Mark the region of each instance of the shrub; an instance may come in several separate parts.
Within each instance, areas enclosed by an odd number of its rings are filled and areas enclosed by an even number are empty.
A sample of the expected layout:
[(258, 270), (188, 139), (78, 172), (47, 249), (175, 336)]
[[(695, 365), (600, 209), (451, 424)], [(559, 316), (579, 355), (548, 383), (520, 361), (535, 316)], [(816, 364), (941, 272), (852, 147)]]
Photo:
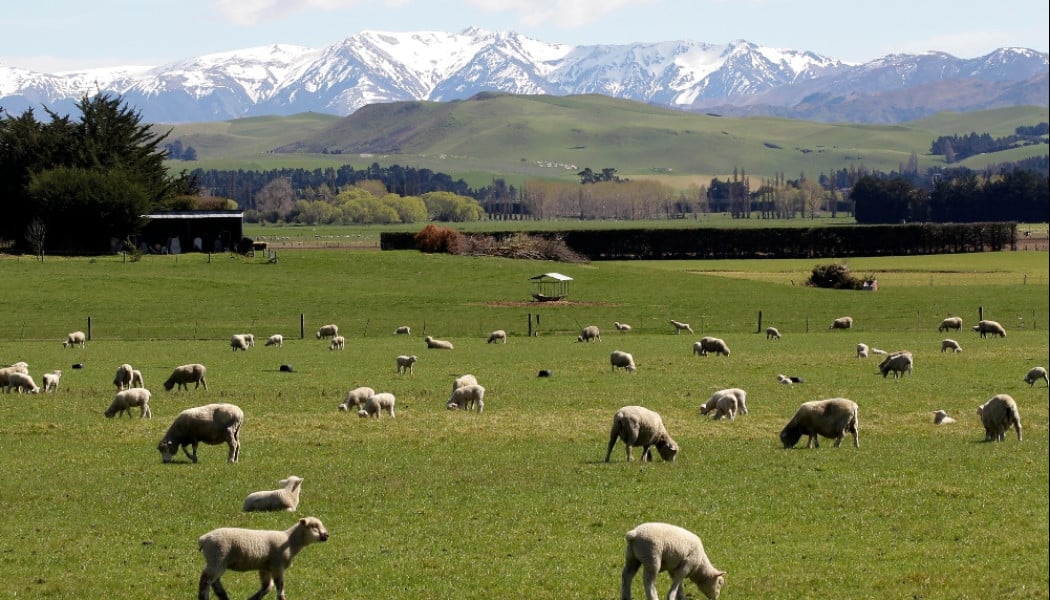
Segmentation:
[(429, 224), (415, 235), (416, 246), (421, 252), (432, 253), (441, 253), (460, 254), (465, 245), (464, 235), (453, 229), (441, 227)]
[(815, 266), (809, 279), (807, 280), (806, 285), (823, 288), (832, 289), (845, 289), (854, 290), (861, 289), (863, 285), (863, 281), (852, 276), (847, 265), (841, 264), (827, 264)]

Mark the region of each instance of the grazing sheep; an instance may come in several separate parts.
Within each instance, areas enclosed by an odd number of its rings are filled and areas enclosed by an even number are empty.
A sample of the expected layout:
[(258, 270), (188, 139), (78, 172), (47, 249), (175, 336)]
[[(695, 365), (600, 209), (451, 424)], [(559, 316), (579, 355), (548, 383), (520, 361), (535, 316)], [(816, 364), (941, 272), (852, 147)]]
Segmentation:
[(985, 441), (1004, 441), (1006, 432), (1013, 426), (1016, 430), (1018, 442), (1022, 441), (1022, 427), (1018, 408), (1014, 399), (1006, 394), (998, 394), (985, 403), (979, 406), (976, 411), (986, 431)]
[(476, 384), (468, 384), (455, 389), (454, 390), (445, 406), (451, 410), (468, 410), (476, 409), (479, 414), (483, 412), (484, 408), (484, 397), (486, 390), (483, 386)]
[(577, 342), (590, 342), (593, 340), (601, 342), (599, 327), (591, 325), (583, 328), (577, 338)]
[(663, 460), (673, 462), (679, 450), (677, 443), (669, 436), (658, 413), (640, 406), (624, 406), (615, 413), (611, 428), (605, 461), (610, 462), (611, 454), (618, 438), (624, 442), (628, 461), (632, 461), (632, 447), (637, 446), (643, 447), (642, 461), (652, 461), (651, 446), (655, 446)]
[(688, 331), (691, 335), (693, 331), (688, 323), (679, 322), (672, 319), (668, 322), (674, 327), (676, 336), (683, 331)]
[(765, 332), (767, 340), (773, 339), (777, 340), (781, 340), (781, 335), (778, 329), (775, 327), (769, 326), (771, 327), (767, 327)]
[(151, 411), (149, 406), (149, 402), (151, 398), (151, 393), (148, 389), (142, 388), (132, 388), (126, 390), (118, 391), (110, 405), (104, 412), (105, 417), (110, 418), (126, 413), (130, 419), (132, 416), (131, 408), (140, 407), (140, 418), (151, 418)]
[(339, 327), (335, 324), (329, 324), (321, 327), (316, 333), (316, 339), (325, 339), (333, 337), (338, 335)]
[(943, 319), (938, 328), (938, 332), (946, 332), (949, 330), (959, 331), (963, 324), (963, 320), (959, 317), (950, 317)]
[(961, 347), (958, 342), (952, 339), (944, 339), (941, 343), (941, 351), (942, 353), (950, 349), (953, 353), (957, 353), (962, 352)]
[(381, 418), (381, 411), (385, 410), (390, 417), (395, 417), (395, 413), (394, 409), (396, 400), (393, 394), (386, 392), (382, 392), (373, 395), (366, 399), (364, 404), (363, 409), (370, 417)]
[(19, 373), (28, 374), (28, 364), (24, 362), (18, 362), (6, 367), (0, 368), (0, 387), (7, 387), (9, 382), (10, 375), (14, 373)]
[(279, 334), (275, 334), (268, 337), (267, 341), (265, 342), (264, 346), (272, 346), (283, 347), (283, 335)]
[(62, 370), (56, 370), (49, 373), (45, 373), (42, 378), (45, 392), (52, 392), (57, 391), (62, 373)]
[(417, 356), (413, 355), (400, 355), (396, 357), (396, 371), (398, 374), (409, 373), (414, 373), (414, 365), (417, 360)]
[(950, 417), (946, 411), (942, 410), (931, 411), (934, 415), (933, 420), (934, 425), (948, 424), (956, 422), (955, 418)]
[(453, 393), (455, 390), (468, 385), (477, 385), (478, 383), (476, 377), (472, 374), (465, 374), (453, 380), (452, 389)]
[(507, 344), (507, 334), (505, 330), (495, 330), (490, 333), (487, 340), (487, 343), (493, 343), (498, 341)]
[(622, 332), (620, 333), (625, 333), (630, 332), (632, 328), (629, 324), (617, 322), (614, 322), (614, 326), (616, 330)]
[(132, 369), (131, 385), (132, 388), (144, 388), (144, 380), (142, 374), (140, 370)]
[(340, 411), (347, 411), (351, 407), (359, 407), (364, 405), (365, 401), (376, 393), (374, 389), (369, 387), (358, 387), (347, 392), (344, 400), (338, 407)]
[(667, 596), (667, 600), (684, 600), (685, 596), (683, 585), (685, 579), (692, 580), (709, 600), (718, 600), (726, 572), (714, 567), (707, 555), (699, 536), (685, 529), (668, 523), (651, 522), (641, 524), (625, 534), (626, 543), (625, 562), (621, 578), (621, 600), (631, 600), (631, 584), (639, 569), (643, 569), (643, 586), (647, 600), (659, 600), (655, 580), (659, 572), (669, 572), (673, 581)]
[(857, 358), (868, 358), (869, 354), (869, 348), (866, 344), (862, 343), (858, 343), (856, 348)]
[(259, 491), (249, 494), (244, 501), (242, 511), (248, 512), (253, 511), (283, 511), (293, 512), (297, 509), (300, 499), (301, 486), (303, 478), (293, 475), (279, 481), (280, 488), (275, 490)]
[(258, 570), (261, 586), (251, 600), (260, 600), (272, 587), (276, 588), (279, 600), (285, 600), (284, 573), (301, 550), (307, 545), (328, 540), (330, 534), (321, 521), (314, 517), (305, 517), (298, 520), (296, 524), (284, 531), (257, 530), (237, 528), (221, 528), (213, 530), (199, 537), (198, 548), (203, 553), (206, 564), (200, 575), (198, 590), (198, 600), (208, 600), (212, 589), (221, 600), (227, 600), (228, 596), (220, 580), (226, 570), (241, 572)]
[(332, 337), (330, 342), (329, 349), (332, 350), (341, 350), (345, 349), (345, 336), (337, 335)]
[(618, 368), (624, 368), (628, 373), (632, 373), (636, 371), (636, 366), (634, 362), (633, 356), (629, 353), (617, 350), (614, 350), (610, 355), (611, 370), (614, 371)]
[(247, 339), (241, 334), (236, 334), (231, 336), (230, 342), (230, 346), (233, 351), (241, 350), (242, 351), (246, 351), (249, 346)]
[(1047, 370), (1043, 367), (1034, 367), (1025, 375), (1024, 381), (1033, 387), (1038, 380), (1044, 380), (1050, 388), (1050, 378), (1048, 375)]
[(980, 320), (977, 325), (973, 326), (973, 331), (978, 332), (981, 338), (985, 338), (989, 333), (993, 336), (1006, 337), (1006, 332), (1004, 327), (998, 322), (990, 320)]
[[(712, 411), (716, 411), (712, 418), (717, 420), (727, 416), (731, 421), (735, 419), (736, 412), (747, 416), (748, 412), (746, 405), (746, 391), (739, 388), (728, 388), (722, 390), (716, 391), (700, 409), (700, 414), (705, 415)], [(787, 378), (788, 383), (792, 383), (790, 378)]]
[(84, 332), (80, 331), (75, 331), (68, 334), (62, 345), (65, 347), (72, 347), (79, 346), (83, 348), (86, 344), (86, 336)]
[(411, 330), (410, 326), (403, 325), (396, 328), (394, 334), (397, 335), (411, 335)]
[(428, 349), (446, 349), (450, 350), (454, 348), (452, 343), (449, 341), (436, 339), (431, 336), (426, 336), (424, 340), (426, 344)]
[(911, 353), (907, 351), (898, 351), (888, 355), (879, 365), (879, 370), (885, 379), (891, 371), (895, 379), (899, 378), (905, 373), (911, 375), (913, 371), (913, 358)]
[(184, 389), (188, 390), (188, 383), (195, 383), (195, 389), (203, 385), (206, 391), (208, 388), (205, 378), (206, 368), (203, 364), (187, 364), (176, 367), (163, 385), (166, 391), (170, 391), (177, 385), (180, 389)]
[(834, 320), (829, 327), (829, 329), (852, 329), (853, 321), (852, 317), (845, 316), (847, 317), (841, 317)]
[(255, 347), (255, 339), (254, 334), (250, 333), (239, 334), (244, 338), (248, 345), (248, 347)]
[(134, 369), (130, 364), (126, 363), (119, 365), (115, 372), (113, 383), (118, 391), (130, 388)]
[(13, 387), (19, 393), (25, 392), (35, 394), (41, 391), (33, 379), (28, 373), (19, 372), (15, 371), (8, 374), (5, 392), (10, 393)]
[(708, 336), (707, 335), (693, 345), (693, 355), (697, 355), (706, 356), (709, 352), (730, 356), (730, 350), (723, 339)]
[[(216, 403), (187, 409), (178, 414), (157, 446), (164, 463), (170, 463), (181, 447), (183, 452), (193, 463), (197, 463), (197, 450), (199, 443), (215, 445), (225, 442), (228, 446), (228, 462), (234, 463), (238, 462), (240, 444), (239, 439), (239, 431), (243, 423), (244, 417), (243, 411), (237, 406), (232, 404)], [(192, 455), (186, 448), (192, 446)]]
[(852, 434), (855, 447), (859, 448), (858, 415), (858, 404), (842, 397), (823, 400), (804, 402), (780, 433), (780, 439), (785, 449), (793, 448), (804, 435), (808, 436), (807, 447), (819, 448), (819, 436), (836, 439), (834, 447), (839, 447), (846, 433)]

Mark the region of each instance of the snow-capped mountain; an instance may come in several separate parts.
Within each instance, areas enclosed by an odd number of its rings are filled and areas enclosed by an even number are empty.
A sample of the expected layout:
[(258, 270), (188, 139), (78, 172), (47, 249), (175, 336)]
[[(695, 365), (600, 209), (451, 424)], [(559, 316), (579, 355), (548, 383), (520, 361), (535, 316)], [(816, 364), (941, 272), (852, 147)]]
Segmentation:
[(310, 111), (347, 115), (368, 104), (410, 100), (446, 101), (467, 98), (483, 91), (556, 95), (595, 93), (687, 110), (714, 110), (726, 114), (772, 114), (829, 120), (887, 122), (954, 108), (950, 92), (937, 94), (938, 101), (917, 102), (909, 97), (907, 111), (873, 110), (883, 96), (897, 102), (911, 90), (951, 87), (951, 81), (966, 89), (966, 110), (1020, 103), (1050, 104), (1046, 81), (1048, 54), (1017, 48), (1004, 48), (976, 59), (960, 59), (941, 52), (888, 56), (863, 64), (854, 64), (804, 51), (763, 47), (741, 39), (721, 46), (691, 41), (582, 46), (542, 42), (511, 32), (493, 32), (471, 28), (457, 33), (364, 31), (321, 49), (276, 45), (206, 55), (156, 67), (130, 67), (47, 74), (0, 66), (0, 104), (10, 115), (44, 107), (58, 114), (71, 114), (78, 99), (98, 93), (116, 93), (151, 122), (193, 122), (266, 115), (286, 115)]

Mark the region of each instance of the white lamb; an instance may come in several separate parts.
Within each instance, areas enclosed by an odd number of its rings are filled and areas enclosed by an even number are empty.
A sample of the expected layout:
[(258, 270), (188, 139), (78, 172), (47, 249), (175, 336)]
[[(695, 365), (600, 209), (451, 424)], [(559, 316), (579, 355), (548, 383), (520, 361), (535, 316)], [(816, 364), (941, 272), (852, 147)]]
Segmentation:
[(1022, 426), (1018, 408), (1014, 399), (1006, 394), (998, 394), (985, 403), (979, 406), (976, 411), (986, 431), (985, 441), (1004, 441), (1006, 432), (1012, 427), (1016, 428), (1017, 440), (1022, 442)]
[(711, 353), (720, 354), (726, 356), (730, 356), (730, 350), (723, 339), (709, 336), (705, 336), (693, 344), (693, 355), (698, 355), (705, 356)]
[(128, 389), (130, 388), (134, 369), (130, 364), (125, 363), (120, 365), (119, 365), (115, 372), (113, 383), (118, 391)]
[(283, 335), (279, 334), (275, 334), (268, 337), (267, 341), (265, 342), (264, 346), (272, 346), (283, 347)]
[(765, 330), (767, 340), (773, 339), (777, 340), (781, 339), (781, 335), (778, 329), (775, 327), (770, 326)]
[(852, 317), (844, 316), (846, 317), (841, 317), (834, 320), (829, 327), (829, 329), (852, 329), (853, 321)]
[(348, 391), (343, 401), (338, 407), (340, 411), (346, 411), (353, 407), (362, 407), (367, 399), (376, 393), (373, 388), (363, 386)]
[(65, 341), (63, 343), (63, 347), (72, 347), (79, 346), (83, 348), (86, 344), (86, 336), (84, 332), (80, 331), (75, 331), (68, 334)]
[(478, 381), (476, 377), (472, 374), (465, 374), (453, 380), (452, 389), (453, 393), (455, 390), (468, 385), (477, 385)]
[(631, 332), (632, 328), (630, 324), (618, 322), (614, 322), (615, 329), (623, 333)]
[[(748, 414), (746, 403), (746, 391), (739, 388), (729, 388), (716, 391), (700, 409), (700, 414), (705, 415), (714, 410), (713, 419), (718, 420), (724, 417), (728, 417), (730, 421), (735, 420), (735, 416), (737, 412), (744, 415)], [(790, 378), (787, 378), (788, 383), (791, 383)]]
[(304, 517), (286, 531), (257, 530), (237, 528), (221, 528), (213, 530), (199, 537), (198, 547), (207, 562), (199, 577), (198, 600), (208, 600), (212, 589), (221, 600), (225, 600), (229, 597), (220, 581), (225, 571), (258, 571), (261, 587), (251, 599), (259, 600), (272, 588), (276, 588), (279, 600), (285, 600), (284, 573), (301, 550), (307, 545), (328, 540), (329, 533), (320, 520), (314, 517)]
[(690, 325), (691, 324), (680, 322), (672, 319), (668, 322), (674, 327), (676, 336), (683, 331), (688, 331), (691, 335), (693, 332)]
[(498, 342), (507, 343), (507, 334), (505, 330), (495, 330), (490, 333), (486, 342), (492, 344), (490, 343)]
[(395, 330), (395, 335), (411, 335), (411, 330), (410, 326), (404, 325), (398, 326)]
[(397, 374), (414, 373), (414, 364), (418, 361), (417, 356), (413, 355), (400, 355), (396, 357)]
[(241, 350), (242, 351), (246, 351), (249, 346), (248, 341), (243, 334), (235, 334), (231, 336), (230, 342), (230, 346), (233, 351)]
[(293, 475), (279, 481), (280, 489), (253, 492), (244, 499), (242, 510), (247, 512), (252, 511), (283, 511), (293, 512), (297, 509), (300, 499), (301, 486), (303, 478)]
[(636, 371), (636, 367), (632, 354), (618, 350), (614, 350), (610, 355), (611, 370), (614, 371), (618, 368), (622, 368), (629, 373), (633, 373)]
[[(198, 463), (197, 448), (200, 443), (212, 445), (226, 443), (228, 447), (228, 463), (238, 463), (240, 445), (239, 432), (244, 420), (244, 413), (238, 406), (224, 403), (218, 403), (186, 409), (177, 415), (157, 446), (164, 464), (170, 463), (180, 448), (185, 455), (194, 463)], [(192, 453), (187, 449), (192, 447)]]
[(44, 385), (44, 392), (54, 392), (58, 389), (62, 372), (61, 370), (56, 370), (49, 373), (45, 373), (42, 377), (42, 381)]
[(132, 373), (131, 384), (130, 384), (132, 388), (144, 388), (144, 380), (141, 371), (133, 368)]
[(169, 377), (163, 384), (166, 391), (170, 391), (177, 386), (180, 389), (188, 390), (188, 383), (195, 383), (195, 389), (203, 385), (204, 389), (208, 389), (205, 377), (207, 369), (204, 365), (195, 363), (178, 366), (174, 369)]
[(424, 340), (428, 349), (446, 349), (450, 350), (453, 349), (453, 345), (450, 341), (444, 340), (436, 339), (431, 336), (426, 336)]
[(19, 393), (24, 392), (36, 394), (41, 391), (33, 379), (28, 373), (19, 372), (15, 371), (8, 374), (5, 392), (10, 393), (13, 387)]
[(950, 330), (960, 331), (964, 321), (959, 317), (949, 317), (942, 320), (942, 321), (938, 328), (938, 332), (946, 332)]
[(133, 388), (119, 391), (118, 391), (111, 403), (104, 413), (105, 417), (110, 418), (126, 413), (129, 418), (133, 417), (131, 408), (140, 407), (140, 418), (151, 419), (151, 411), (149, 406), (149, 402), (151, 398), (151, 393), (148, 389), (142, 388)]
[(683, 584), (685, 579), (692, 580), (709, 600), (717, 600), (725, 581), (726, 572), (714, 567), (707, 555), (700, 538), (695, 534), (683, 528), (665, 523), (651, 522), (642, 524), (627, 532), (625, 536), (626, 541), (625, 562), (621, 577), (621, 600), (631, 600), (631, 584), (639, 569), (643, 570), (643, 586), (647, 600), (659, 600), (655, 581), (658, 573), (666, 571), (671, 575), (672, 583), (667, 596), (668, 600), (685, 600), (685, 594)]
[(452, 393), (446, 405), (449, 410), (468, 410), (476, 409), (479, 414), (483, 412), (484, 408), (484, 398), (486, 390), (483, 386), (476, 384), (468, 384), (455, 389)]
[(618, 438), (624, 442), (628, 461), (632, 461), (632, 447), (637, 446), (643, 447), (642, 461), (652, 461), (651, 447), (655, 446), (662, 459), (673, 463), (679, 450), (677, 443), (670, 437), (658, 413), (640, 406), (624, 406), (615, 413), (611, 427), (605, 462), (610, 462), (612, 452)]
[(941, 343), (941, 353), (950, 350), (954, 353), (958, 353), (962, 351), (961, 347), (958, 342), (952, 339), (944, 339)]
[(392, 393), (382, 392), (373, 395), (366, 399), (363, 408), (369, 417), (381, 418), (381, 411), (386, 411), (391, 418), (395, 417), (395, 405), (396, 401), (395, 397)]
[(869, 348), (866, 344), (862, 343), (858, 343), (856, 349), (857, 358), (868, 358), (869, 354)]
[(316, 333), (317, 339), (325, 339), (333, 337), (337, 335), (339, 331), (339, 327), (335, 324), (328, 324), (321, 327)]
[(1006, 332), (1004, 327), (998, 322), (990, 320), (980, 320), (978, 324), (972, 327), (972, 330), (979, 333), (979, 337), (984, 338), (989, 334), (993, 336), (1006, 337)]
[(583, 328), (577, 338), (577, 342), (582, 342), (601, 341), (599, 327), (591, 325)]
[(254, 334), (250, 333), (239, 334), (245, 339), (249, 347), (255, 347), (255, 339)]
[(332, 337), (329, 345), (330, 350), (345, 350), (345, 336), (337, 335)]
[(785, 449), (793, 448), (804, 435), (808, 436), (807, 447), (819, 448), (819, 436), (835, 439), (834, 447), (839, 447), (846, 433), (852, 434), (855, 447), (859, 448), (859, 437), (858, 404), (842, 397), (823, 400), (804, 402), (780, 433), (780, 439)]
[(1033, 387), (1038, 380), (1042, 380), (1047, 383), (1047, 386), (1050, 387), (1050, 378), (1045, 367), (1037, 366), (1029, 370), (1024, 379), (1024, 381)]

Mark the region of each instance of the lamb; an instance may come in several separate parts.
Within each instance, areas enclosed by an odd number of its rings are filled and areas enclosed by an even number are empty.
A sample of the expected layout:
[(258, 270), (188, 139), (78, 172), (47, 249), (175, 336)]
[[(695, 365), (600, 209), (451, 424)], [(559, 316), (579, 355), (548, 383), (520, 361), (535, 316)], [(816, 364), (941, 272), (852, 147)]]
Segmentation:
[(576, 341), (581, 342), (601, 341), (599, 327), (591, 325), (582, 328), (580, 333)]
[(986, 431), (985, 441), (1004, 441), (1006, 432), (1013, 426), (1016, 430), (1018, 442), (1022, 441), (1022, 427), (1018, 408), (1014, 399), (1006, 394), (998, 394), (985, 403), (979, 406), (976, 411)]
[(781, 335), (778, 329), (775, 327), (769, 326), (771, 327), (767, 327), (765, 332), (767, 340), (773, 339), (777, 340), (781, 340)]
[(952, 339), (944, 339), (941, 343), (941, 351), (942, 353), (950, 349), (953, 353), (957, 353), (962, 352), (961, 347), (958, 342)]
[(231, 336), (230, 343), (231, 349), (234, 351), (240, 350), (245, 352), (249, 346), (248, 340), (241, 334), (235, 334)]
[(643, 447), (642, 461), (652, 461), (651, 447), (655, 446), (663, 460), (673, 462), (679, 450), (677, 443), (669, 435), (658, 413), (640, 406), (624, 406), (615, 413), (611, 428), (605, 461), (610, 462), (611, 454), (618, 438), (624, 442), (628, 461), (632, 461), (632, 447), (637, 446)]
[(351, 407), (356, 407), (363, 406), (366, 400), (370, 397), (374, 396), (376, 392), (373, 388), (367, 387), (358, 387), (347, 392), (344, 400), (338, 407), (340, 411), (347, 411)]
[(396, 400), (393, 394), (386, 392), (382, 392), (373, 395), (366, 399), (364, 404), (363, 409), (370, 417), (381, 418), (381, 411), (385, 410), (390, 417), (395, 417), (394, 407)]
[(844, 317), (836, 318), (829, 327), (829, 329), (852, 329), (853, 321), (852, 317), (846, 316)]
[(866, 344), (862, 343), (858, 343), (856, 348), (857, 358), (868, 358), (869, 354), (869, 348)]
[(45, 373), (42, 378), (45, 392), (53, 392), (57, 391), (62, 373), (62, 370), (56, 370), (49, 373)]
[(277, 511), (281, 510), (292, 512), (296, 510), (300, 500), (301, 485), (304, 478), (292, 475), (287, 478), (279, 481), (280, 489), (253, 492), (246, 497), (243, 504), (242, 511), (248, 512), (253, 511)]
[(487, 340), (487, 343), (501, 342), (505, 344), (507, 343), (507, 334), (505, 330), (495, 330), (490, 333)]
[(176, 367), (163, 385), (166, 391), (170, 391), (177, 385), (180, 389), (184, 389), (188, 390), (188, 383), (195, 383), (195, 389), (203, 385), (204, 389), (208, 389), (205, 377), (206, 371), (206, 367), (201, 364), (187, 364)]
[(19, 362), (7, 367), (0, 368), (0, 387), (7, 387), (9, 382), (10, 375), (14, 373), (19, 373), (28, 374), (28, 364), (24, 362)]
[(933, 422), (935, 425), (948, 424), (956, 422), (954, 418), (950, 417), (946, 411), (942, 410), (935, 410), (937, 411), (932, 411), (934, 416), (933, 418)]
[(151, 418), (151, 411), (149, 406), (149, 402), (151, 398), (151, 393), (148, 389), (142, 388), (132, 388), (130, 389), (118, 391), (115, 396), (110, 405), (104, 412), (105, 418), (112, 418), (126, 413), (130, 419), (133, 407), (140, 407), (140, 418)]
[(998, 322), (990, 320), (980, 320), (977, 325), (973, 326), (973, 331), (978, 332), (981, 338), (985, 338), (989, 334), (993, 335), (993, 336), (1006, 337), (1005, 328)]
[(676, 336), (683, 331), (688, 331), (691, 335), (693, 331), (688, 323), (679, 322), (672, 319), (668, 322), (674, 327)]
[(714, 567), (707, 555), (699, 536), (685, 529), (668, 523), (650, 522), (641, 524), (625, 534), (626, 543), (625, 562), (621, 577), (621, 600), (631, 600), (631, 584), (640, 567), (643, 571), (643, 585), (647, 600), (659, 600), (655, 580), (658, 573), (665, 571), (671, 573), (672, 583), (667, 596), (667, 600), (684, 600), (685, 596), (683, 585), (685, 579), (692, 580), (709, 600), (718, 600), (727, 573)]
[(279, 334), (275, 334), (268, 337), (267, 341), (265, 342), (264, 346), (272, 346), (283, 347), (283, 335)]
[(339, 331), (339, 327), (335, 324), (328, 324), (321, 327), (316, 333), (316, 339), (325, 339), (337, 336)]
[(24, 391), (32, 394), (40, 393), (41, 389), (37, 385), (33, 379), (28, 373), (19, 372), (15, 371), (8, 374), (5, 392), (10, 393), (13, 388), (20, 393)]
[(464, 374), (453, 381), (452, 389), (453, 393), (455, 390), (468, 385), (477, 385), (478, 383), (476, 377), (472, 374)]
[(730, 356), (730, 350), (723, 339), (708, 336), (707, 335), (693, 345), (693, 355), (697, 355), (706, 356), (709, 352)]
[(244, 338), (248, 345), (248, 347), (255, 347), (255, 339), (254, 334), (250, 333), (239, 334)]
[(616, 330), (622, 333), (626, 333), (631, 331), (632, 329), (631, 325), (624, 323), (614, 322), (614, 326)]
[(417, 356), (413, 355), (400, 355), (396, 358), (397, 372), (398, 374), (409, 373), (414, 373), (414, 365), (417, 360)]
[(132, 388), (144, 388), (144, 380), (142, 374), (140, 370), (132, 369), (131, 385)]
[(426, 344), (428, 349), (446, 349), (451, 350), (454, 348), (452, 342), (445, 340), (436, 339), (431, 336), (426, 336), (424, 340)]
[(1045, 367), (1037, 367), (1030, 369), (1024, 378), (1025, 382), (1034, 387), (1036, 382), (1041, 379), (1045, 381), (1050, 388), (1050, 378)]
[(120, 365), (119, 365), (115, 372), (113, 383), (118, 391), (128, 389), (130, 388), (134, 369), (130, 364), (125, 363)]
[(634, 362), (633, 356), (629, 353), (617, 350), (614, 350), (610, 355), (611, 370), (614, 371), (618, 368), (624, 368), (628, 373), (632, 373), (636, 371), (636, 366)]
[[(158, 445), (158, 450), (161, 454), (163, 463), (170, 463), (181, 447), (183, 452), (193, 463), (197, 463), (197, 450), (199, 443), (214, 445), (226, 443), (228, 447), (228, 463), (238, 462), (240, 444), (239, 439), (239, 432), (244, 420), (243, 411), (235, 404), (217, 403), (187, 409), (178, 414)], [(187, 450), (188, 446), (192, 447), (192, 454)]]
[(468, 384), (455, 389), (452, 393), (446, 405), (449, 410), (470, 410), (475, 408), (479, 414), (483, 412), (484, 408), (484, 397), (486, 390), (483, 386), (476, 384)]
[(82, 349), (86, 344), (86, 336), (84, 332), (80, 331), (75, 331), (67, 334), (65, 341), (63, 343), (63, 347), (71, 347), (80, 346)]
[(846, 433), (852, 434), (855, 448), (859, 448), (859, 437), (858, 404), (846, 398), (833, 398), (806, 402), (801, 405), (795, 414), (780, 433), (780, 439), (785, 449), (793, 448), (804, 434), (808, 436), (807, 447), (819, 448), (819, 436), (836, 439), (834, 447), (839, 447)]
[[(728, 417), (731, 421), (735, 419), (735, 412), (745, 415), (749, 413), (746, 406), (746, 391), (739, 388), (728, 388), (722, 390), (716, 391), (700, 409), (700, 414), (705, 415), (714, 410), (713, 418), (716, 420), (720, 419), (724, 416)], [(789, 384), (794, 382), (789, 378), (785, 378)]]
[(403, 325), (397, 327), (394, 332), (395, 335), (411, 335), (411, 330), (410, 326)]
[(198, 600), (208, 600), (212, 589), (221, 600), (227, 600), (228, 596), (220, 580), (226, 570), (241, 572), (258, 570), (261, 586), (251, 599), (259, 600), (273, 587), (277, 589), (278, 600), (285, 600), (284, 573), (301, 550), (307, 545), (328, 540), (330, 534), (321, 521), (314, 517), (305, 517), (298, 520), (295, 525), (284, 531), (257, 530), (238, 528), (218, 528), (198, 537), (198, 548), (203, 553), (206, 564), (200, 575), (198, 590)]
[(938, 332), (946, 332), (949, 330), (959, 331), (963, 324), (963, 320), (959, 317), (948, 317), (941, 322), (938, 328)]
[(891, 371), (895, 379), (899, 378), (905, 373), (912, 374), (913, 370), (913, 358), (911, 353), (907, 351), (898, 351), (888, 355), (879, 365), (879, 370), (885, 379)]
[(345, 349), (345, 336), (337, 335), (332, 337), (329, 345), (329, 350), (341, 350)]

